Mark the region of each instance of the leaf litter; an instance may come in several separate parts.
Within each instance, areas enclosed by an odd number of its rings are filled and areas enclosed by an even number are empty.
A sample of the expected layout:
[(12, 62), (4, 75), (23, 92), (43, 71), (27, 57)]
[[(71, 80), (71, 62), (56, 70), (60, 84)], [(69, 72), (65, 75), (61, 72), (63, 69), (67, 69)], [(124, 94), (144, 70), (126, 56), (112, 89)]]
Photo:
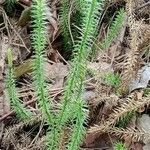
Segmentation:
[[(124, 21), (124, 25), (116, 39), (112, 43), (109, 48), (104, 51), (97, 49), (97, 53), (92, 60), (88, 62), (87, 73), (85, 83), (85, 90), (82, 98), (88, 103), (89, 109), (89, 118), (87, 126), (87, 134), (81, 146), (83, 150), (89, 149), (93, 150), (95, 149), (112, 150), (115, 142), (119, 140), (124, 141), (128, 149), (142, 150), (142, 149), (146, 150), (150, 149), (149, 140), (145, 141), (144, 137), (150, 137), (149, 128), (149, 102), (150, 104), (149, 94), (150, 68), (149, 64), (150, 56), (148, 55), (149, 51), (149, 26), (150, 28), (148, 16), (149, 14), (149, 1), (137, 0), (133, 5), (133, 10), (136, 15), (137, 22), (142, 21), (141, 27), (138, 33), (143, 32), (137, 40), (138, 46), (138, 60), (138, 68), (136, 68), (136, 77), (131, 78), (130, 82), (126, 85), (127, 91), (124, 92), (123, 88), (118, 84), (118, 88), (113, 81), (114, 78), (118, 73), (121, 80), (124, 75), (127, 64), (126, 61), (131, 50), (132, 35), (129, 31), (130, 26), (127, 22), (128, 14)], [(40, 150), (44, 149), (45, 133), (47, 128), (44, 124), (36, 103), (36, 98), (31, 85), (32, 81), (32, 59), (33, 51), (31, 46), (30, 33), (31, 28), (30, 13), (31, 1), (19, 0), (16, 9), (12, 16), (8, 15), (3, 8), (3, 3), (0, 1), (0, 38), (1, 36), (0, 45), (0, 118), (1, 121), (0, 126), (0, 149), (32, 149)], [(65, 58), (62, 45), (62, 39), (59, 24), (59, 18), (57, 7), (59, 10), (59, 2), (53, 0), (46, 10), (47, 15), (46, 17), (48, 22), (47, 27), (47, 43), (44, 68), (46, 80), (48, 87), (49, 95), (52, 99), (54, 103), (53, 109), (54, 113), (58, 111), (57, 105), (62, 98), (65, 82), (71, 66), (71, 64), (67, 57)], [(5, 89), (5, 76), (7, 68), (7, 59), (6, 54), (8, 46), (13, 49), (13, 59), (15, 74), (19, 96), (24, 104), (30, 109), (34, 111), (40, 118), (36, 118), (31, 122), (20, 122), (12, 111), (6, 98)], [(121, 6), (125, 7), (125, 2), (122, 0), (109, 1), (107, 5), (108, 8), (104, 14), (104, 18), (101, 23), (102, 25), (98, 36), (96, 45), (102, 42), (102, 38), (106, 33), (110, 23), (107, 19), (107, 17), (111, 18), (115, 15), (113, 9), (116, 10)], [(128, 110), (124, 109), (127, 107), (128, 109), (131, 107), (135, 108), (136, 114), (130, 121), (125, 128), (118, 128), (115, 122), (120, 120), (119, 115), (121, 112), (124, 116), (128, 114)], [(107, 75), (111, 75), (111, 84), (107, 84), (109, 80), (105, 80)], [(120, 85), (125, 85), (122, 81)], [(135, 130), (140, 127), (140, 131)]]

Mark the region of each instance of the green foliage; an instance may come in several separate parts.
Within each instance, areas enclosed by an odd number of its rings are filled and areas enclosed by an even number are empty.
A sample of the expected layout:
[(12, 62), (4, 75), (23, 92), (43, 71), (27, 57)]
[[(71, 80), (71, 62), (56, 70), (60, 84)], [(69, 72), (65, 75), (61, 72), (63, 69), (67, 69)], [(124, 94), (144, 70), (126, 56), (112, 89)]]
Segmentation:
[(60, 27), (62, 32), (63, 38), (64, 49), (66, 50), (66, 52), (72, 51), (71, 50), (73, 45), (72, 41), (73, 42), (71, 38), (71, 33), (69, 32), (71, 32), (69, 21), (70, 21), (69, 18), (69, 13), (70, 15), (69, 8), (70, 4), (69, 0), (62, 0), (64, 1), (59, 1), (61, 2), (60, 15)]
[(53, 135), (52, 133), (53, 138), (52, 142), (50, 145), (52, 150), (56, 149), (57, 150), (59, 146), (59, 140), (61, 136), (67, 122), (71, 122), (72, 128), (72, 133), (68, 144), (67, 147), (68, 150), (77, 150), (81, 142), (85, 132), (85, 128), (83, 124), (86, 123), (87, 113), (86, 107), (87, 107), (85, 103), (82, 99), (82, 96), (84, 88), (83, 82), (85, 78), (86, 70), (86, 64), (89, 52), (90, 52), (93, 42), (93, 38), (98, 22), (100, 15), (100, 13), (98, 13), (99, 8), (101, 8), (102, 2), (104, 1), (102, 1), (98, 3), (97, 0), (91, 0), (93, 1), (84, 0), (82, 4), (82, 12), (83, 14), (81, 30), (82, 29), (81, 37), (76, 41), (76, 45), (74, 47), (74, 58), (72, 63), (72, 67), (66, 83), (64, 97), (62, 101), (61, 100), (60, 111), (55, 124), (56, 126), (52, 129)]
[(46, 38), (45, 37), (46, 33), (45, 28), (46, 30), (45, 23), (46, 25), (45, 19), (45, 15), (46, 1), (44, 0), (33, 0), (32, 9), (33, 30), (32, 39), (32, 44), (35, 51), (35, 58), (33, 66), (34, 82), (34, 83), (36, 94), (38, 98), (38, 103), (44, 117), (49, 125), (52, 123), (53, 117), (50, 111), (50, 102), (48, 98), (48, 94), (47, 92), (45, 80), (44, 76), (44, 72), (43, 68), (44, 64), (44, 59), (43, 55), (46, 42)]
[(5, 6), (5, 8), (7, 12), (11, 12), (13, 10), (14, 6), (17, 2), (17, 0), (5, 0), (5, 4), (4, 2)]
[(9, 6), (10, 7), (14, 6), (14, 4), (18, 1), (14, 0), (5, 0), (5, 4)]
[(150, 88), (145, 88), (144, 90), (144, 94), (145, 96), (149, 96), (150, 94)]
[(118, 12), (118, 13), (115, 19), (112, 23), (112, 25), (111, 25), (109, 30), (108, 31), (106, 36), (101, 45), (102, 49), (108, 49), (111, 44), (113, 41), (117, 36), (124, 22), (125, 18), (125, 13), (124, 9), (120, 9)]
[(120, 84), (121, 80), (119, 75), (118, 74), (111, 73), (107, 74), (104, 78), (105, 82), (109, 85), (111, 86), (118, 87)]
[[(85, 2), (84, 6), (82, 3), (83, 11), (83, 23), (81, 28), (82, 28), (83, 33), (81, 33), (81, 40), (77, 42), (76, 46), (75, 47), (75, 57), (73, 61), (73, 66), (74, 64), (73, 70), (72, 70), (68, 80), (68, 86), (66, 89), (66, 94), (64, 98), (64, 101), (68, 101), (69, 102), (67, 107), (71, 106), (72, 103), (72, 107), (70, 107), (70, 111), (75, 110), (73, 114), (74, 118), (75, 118), (76, 122), (73, 126), (72, 133), (68, 147), (69, 150), (78, 149), (78, 147), (83, 137), (85, 129), (83, 125), (86, 121), (85, 120), (87, 115), (86, 104), (82, 100), (83, 86), (83, 82), (85, 77), (86, 71), (86, 63), (88, 56), (89, 53), (91, 49), (93, 41), (93, 37), (98, 23), (98, 20), (100, 16), (100, 13), (98, 16), (98, 8), (102, 7), (100, 2), (99, 4), (96, 0), (94, 0), (90, 2), (85, 1)], [(69, 101), (69, 99), (72, 99), (72, 102)], [(67, 94), (70, 92), (72, 94)]]
[(124, 116), (122, 116), (116, 124), (115, 126), (119, 128), (124, 128), (128, 125), (132, 118), (136, 115), (135, 111), (131, 111), (129, 112)]
[(80, 31), (82, 23), (82, 16), (83, 18), (82, 14), (83, 15), (81, 11), (82, 9), (79, 10), (79, 6), (75, 4), (74, 3), (75, 7), (74, 5), (75, 9), (75, 11), (73, 13), (71, 17), (71, 31), (73, 39), (73, 41), (75, 41), (79, 38), (78, 37), (82, 36), (80, 34)]
[(114, 150), (128, 150), (124, 147), (126, 146), (121, 142), (117, 142), (114, 146)]
[(70, 150), (75, 150), (79, 149), (79, 147), (82, 141), (85, 134), (85, 129), (84, 125), (86, 122), (88, 112), (87, 111), (84, 107), (86, 106), (86, 105), (82, 99), (77, 99), (77, 100), (74, 105), (73, 108), (74, 110), (75, 108), (74, 115), (75, 119), (75, 123), (73, 124), (72, 133), (71, 137), (70, 138), (69, 144), (67, 145), (67, 149)]
[[(47, 138), (47, 150), (56, 150), (60, 149), (60, 142), (65, 128), (69, 123), (70, 131), (69, 138), (66, 143), (66, 149), (71, 150), (78, 150), (81, 143), (85, 134), (85, 127), (87, 119), (88, 113), (87, 104), (82, 98), (84, 91), (84, 82), (87, 70), (87, 61), (93, 45), (93, 41), (96, 35), (98, 23), (101, 16), (101, 12), (103, 4), (103, 0), (91, 0), (93, 1), (85, 0), (80, 0), (76, 1), (76, 15), (80, 14), (80, 18), (76, 23), (77, 25), (83, 23), (80, 25), (81, 31), (76, 35), (80, 35), (77, 39), (74, 46), (70, 34), (70, 27), (68, 19), (70, 1), (68, 0), (61, 1), (61, 18), (60, 16), (61, 26), (65, 47), (69, 49), (74, 47), (72, 65), (66, 84), (64, 91), (64, 95), (62, 100), (61, 100), (58, 114), (53, 115), (52, 111), (52, 104), (48, 97), (47, 87), (45, 82), (44, 71), (44, 50), (46, 42), (45, 34), (46, 36), (45, 25), (46, 25), (45, 18), (46, 0), (33, 0), (31, 14), (33, 22), (32, 44), (35, 51), (35, 57), (34, 61), (33, 68), (34, 85), (39, 107), (45, 120), (48, 125)], [(19, 101), (17, 96), (14, 82), (13, 78), (12, 59), (11, 55), (9, 53), (9, 67), (8, 80), (7, 84), (9, 96), (12, 102), (12, 105), (18, 115), (23, 118), (27, 118), (31, 115), (23, 106)], [(113, 40), (117, 35), (123, 23), (124, 19), (125, 13), (122, 8), (118, 13), (118, 14), (109, 31), (102, 45), (104, 49), (108, 48)], [(109, 85), (117, 87), (120, 83), (120, 77), (116, 74), (109, 74), (105, 78), (105, 80)], [(129, 113), (124, 118), (120, 119), (117, 125), (122, 128), (128, 122), (134, 113)], [(123, 150), (119, 144), (118, 142), (116, 145), (116, 150)]]
[[(49, 126), (53, 125), (54, 120), (53, 116), (54, 117), (51, 111), (51, 102), (48, 97), (47, 87), (45, 81), (44, 72), (43, 67), (44, 69), (44, 58), (43, 53), (44, 55), (44, 50), (46, 42), (46, 37), (45, 39), (46, 32), (46, 28), (45, 15), (46, 1), (44, 0), (34, 0), (32, 6), (32, 13), (33, 27), (32, 42), (35, 52), (35, 58), (33, 66), (34, 82), (35, 89), (38, 101), (38, 104), (41, 110), (43, 116), (45, 120)], [(47, 131), (47, 149), (49, 149), (49, 143), (51, 142), (51, 138), (49, 138), (51, 132)]]
[(25, 108), (24, 107), (22, 103), (21, 103), (19, 98), (18, 97), (17, 91), (15, 85), (14, 74), (12, 61), (13, 59), (12, 53), (10, 49), (9, 48), (7, 53), (8, 55), (8, 68), (7, 79), (6, 83), (7, 91), (10, 102), (10, 103), (12, 107), (16, 113), (18, 117), (19, 118), (23, 120), (30, 119), (31, 115), (31, 112)]
[(83, 4), (84, 0), (76, 0), (75, 3), (76, 7), (75, 5), (77, 11), (78, 11), (82, 13), (82, 7), (83, 9), (82, 5), (84, 5), (84, 2)]

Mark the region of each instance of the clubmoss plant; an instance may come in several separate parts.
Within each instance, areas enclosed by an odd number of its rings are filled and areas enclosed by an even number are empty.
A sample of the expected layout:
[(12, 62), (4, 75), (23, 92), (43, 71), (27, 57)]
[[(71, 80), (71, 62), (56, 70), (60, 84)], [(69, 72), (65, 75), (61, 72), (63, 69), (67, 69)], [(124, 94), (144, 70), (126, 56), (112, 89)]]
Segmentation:
[[(45, 118), (45, 121), (48, 125), (48, 129), (46, 134), (47, 136), (47, 142), (46, 140), (47, 149), (50, 149), (49, 142), (50, 144), (52, 139), (50, 137), (51, 133), (49, 131), (49, 127), (50, 129), (51, 125), (54, 125), (54, 117), (51, 110), (52, 110), (52, 103), (49, 99), (48, 97), (48, 93), (46, 84), (45, 80), (44, 71), (43, 66), (44, 68), (44, 58), (43, 53), (44, 55), (44, 50), (46, 42), (46, 36), (45, 38), (46, 32), (45, 11), (46, 7), (46, 1), (44, 0), (33, 0), (32, 9), (32, 15), (33, 25), (32, 44), (35, 51), (35, 59), (33, 65), (34, 84), (37, 97), (38, 101), (39, 109), (40, 107), (44, 120)], [(55, 137), (55, 132), (54, 135)]]
[(13, 68), (13, 64), (12, 62), (13, 58), (12, 54), (11, 49), (8, 49), (7, 53), (8, 55), (7, 54), (8, 58), (8, 68), (7, 77), (6, 84), (8, 97), (10, 101), (10, 103), (13, 109), (18, 117), (19, 118), (22, 120), (30, 119), (31, 117), (31, 112), (23, 106), (23, 104), (21, 103), (19, 98), (18, 97), (17, 90), (15, 84), (14, 73)]
[(82, 21), (83, 23), (81, 28), (82, 32), (81, 35), (76, 42), (76, 44), (74, 47), (74, 58), (72, 63), (72, 67), (66, 83), (64, 96), (60, 106), (60, 111), (57, 117), (57, 119), (55, 124), (58, 125), (53, 129), (52, 130), (53, 134), (53, 139), (51, 145), (50, 143), (51, 149), (58, 149), (59, 145), (59, 140), (62, 134), (62, 132), (65, 127), (67, 122), (70, 122), (72, 127), (71, 128), (72, 130), (70, 138), (67, 145), (67, 149), (70, 150), (74, 150), (78, 149), (84, 135), (85, 131), (84, 123), (86, 123), (88, 112), (86, 108), (86, 104), (82, 99), (82, 95), (84, 90), (84, 86), (83, 82), (85, 78), (86, 70), (86, 64), (88, 57), (88, 55), (91, 49), (93, 42), (93, 37), (98, 24), (99, 18), (101, 15), (99, 11), (98, 10), (102, 7), (103, 1), (92, 0), (92, 1), (91, 1), (86, 0), (82, 1), (82, 8), (83, 16)]
[[(73, 115), (75, 119), (75, 123), (73, 123), (72, 133), (70, 138), (69, 143), (67, 146), (68, 150), (74, 150), (79, 149), (79, 147), (83, 138), (85, 133), (85, 129), (84, 124), (86, 124), (87, 117), (88, 113), (86, 104), (82, 98), (82, 96), (84, 89), (84, 85), (83, 83), (87, 69), (86, 70), (87, 66), (86, 65), (89, 54), (91, 52), (94, 38), (98, 23), (99, 23), (99, 19), (101, 16), (101, 14), (99, 10), (103, 9), (102, 8), (103, 1), (92, 0), (91, 2), (85, 0), (85, 4), (83, 3), (82, 7), (85, 8), (81, 11), (83, 11), (83, 23), (81, 27), (83, 31), (81, 35), (81, 41), (78, 41), (75, 47), (75, 51), (77, 55), (75, 56), (73, 64), (74, 64), (74, 68), (72, 72), (72, 77), (67, 80), (72, 80), (75, 75), (77, 75), (76, 78), (80, 77), (79, 79), (75, 79), (74, 92), (72, 96), (72, 101), (67, 107), (72, 103), (72, 107), (69, 111), (74, 110), (74, 114)], [(79, 71), (79, 74), (77, 74), (77, 71)], [(66, 91), (69, 90), (68, 88)]]
[(76, 7), (75, 5), (77, 11), (81, 12), (82, 14), (82, 5), (84, 0), (76, 0), (75, 3)]
[(124, 22), (126, 14), (124, 9), (120, 9), (117, 14), (116, 18), (115, 19), (112, 23), (109, 30), (108, 31), (107, 35), (106, 36), (101, 45), (102, 49), (108, 49), (111, 44), (113, 41), (117, 36)]
[(53, 117), (50, 111), (50, 101), (48, 98), (47, 88), (46, 85), (45, 80), (43, 66), (44, 68), (44, 57), (43, 57), (45, 45), (46, 43), (46, 36), (45, 38), (46, 32), (46, 26), (45, 17), (46, 1), (44, 0), (33, 0), (32, 8), (31, 13), (32, 11), (33, 29), (32, 40), (32, 44), (35, 51), (35, 59), (33, 65), (34, 84), (36, 93), (38, 99), (38, 103), (44, 118), (49, 125), (52, 123)]
[(63, 38), (64, 50), (65, 48), (66, 52), (70, 52), (73, 46), (72, 36), (71, 31), (71, 29), (69, 21), (70, 21), (69, 19), (70, 11), (69, 13), (70, 9), (70, 6), (69, 8), (70, 4), (70, 1), (68, 0), (64, 0), (60, 1), (61, 6), (60, 11), (60, 26), (62, 33)]

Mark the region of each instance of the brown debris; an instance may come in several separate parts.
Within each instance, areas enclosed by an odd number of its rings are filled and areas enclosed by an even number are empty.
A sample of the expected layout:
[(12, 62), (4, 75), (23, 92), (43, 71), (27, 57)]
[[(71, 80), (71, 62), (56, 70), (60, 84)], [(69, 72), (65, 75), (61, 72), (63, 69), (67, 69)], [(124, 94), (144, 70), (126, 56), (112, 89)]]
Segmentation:
[[(138, 75), (138, 71), (150, 61), (149, 42), (150, 44), (150, 26), (149, 22), (150, 2), (145, 0), (113, 0), (111, 1), (106, 1), (106, 12), (105, 10), (102, 18), (98, 36), (95, 41), (96, 56), (91, 56), (92, 58), (88, 60), (86, 80), (84, 82), (85, 86), (85, 90), (83, 94), (83, 99), (87, 102), (89, 109), (89, 117), (85, 125), (87, 129), (85, 137), (81, 146), (81, 150), (92, 150), (97, 149), (102, 150), (113, 150), (114, 144), (118, 141), (123, 141), (128, 150), (144, 150), (144, 143), (145, 138), (150, 137), (150, 133), (138, 128), (137, 120), (139, 119), (139, 116), (149, 115), (149, 110), (150, 98), (144, 90), (149, 88), (149, 84), (143, 88), (136, 88), (131, 91), (129, 89), (132, 82)], [(29, 150), (44, 150), (45, 146), (47, 126), (43, 122), (36, 100), (35, 93), (32, 84), (32, 74), (34, 58), (34, 51), (31, 45), (31, 40), (30, 36), (32, 32), (31, 21), (31, 0), (19, 0), (17, 3), (18, 10), (12, 13), (12, 18), (0, 5), (0, 149), (10, 149), (14, 150), (18, 149)], [(65, 59), (63, 45), (62, 34), (59, 25), (59, 13), (60, 0), (54, 0), (52, 1), (47, 1), (48, 5), (46, 9), (47, 29), (46, 37), (47, 39), (47, 44), (45, 48), (46, 54), (44, 54), (45, 61), (44, 68), (43, 68), (49, 96), (53, 100), (52, 111), (57, 114), (59, 108), (59, 103), (63, 95), (65, 82), (71, 67), (70, 59), (68, 62), (68, 55)], [(19, 94), (19, 97), (24, 105), (39, 117), (33, 119), (31, 122), (22, 122), (16, 118), (14, 111), (10, 108), (5, 91), (5, 77), (7, 70), (7, 48), (12, 48), (13, 55), (14, 73)], [(111, 20), (109, 19), (114, 17), (117, 10), (122, 7), (126, 8), (127, 13), (124, 22), (124, 24), (117, 38), (112, 43), (110, 47), (105, 51), (101, 51), (98, 45), (107, 33), (106, 32)], [(121, 83), (117, 87), (106, 82), (105, 77), (109, 74), (119, 74), (120, 80)], [(65, 150), (65, 146), (70, 130), (69, 125), (64, 130), (64, 132), (60, 141), (60, 150)], [(117, 123), (122, 119), (126, 118), (131, 111), (135, 112), (134, 116), (127, 123), (125, 127), (117, 127)], [(3, 5), (5, 1), (1, 1), (0, 4)], [(69, 57), (72, 58), (72, 57), (69, 53)]]

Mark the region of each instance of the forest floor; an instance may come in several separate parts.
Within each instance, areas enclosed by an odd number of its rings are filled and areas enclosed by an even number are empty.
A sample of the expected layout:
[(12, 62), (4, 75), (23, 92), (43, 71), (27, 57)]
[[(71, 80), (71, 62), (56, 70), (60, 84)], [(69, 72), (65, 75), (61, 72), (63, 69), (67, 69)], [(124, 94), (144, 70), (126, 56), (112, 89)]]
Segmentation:
[[(85, 91), (82, 98), (87, 102), (89, 109), (89, 117), (87, 125), (87, 133), (81, 145), (81, 150), (113, 150), (114, 143), (121, 141), (124, 143), (128, 150), (150, 150), (150, 84), (150, 27), (150, 0), (109, 0), (105, 5), (97, 36), (95, 42), (95, 50), (88, 62), (87, 67), (87, 73), (85, 81)], [(47, 126), (45, 126), (36, 102), (36, 97), (32, 85), (32, 61), (34, 53), (31, 43), (31, 35), (32, 31), (30, 11), (31, 0), (18, 0), (10, 14), (5, 7), (4, 2), (0, 1), (0, 149), (5, 150), (44, 150), (45, 134)], [(47, 6), (50, 8), (47, 13), (48, 15), (48, 31), (45, 59), (44, 69), (46, 80), (48, 87), (49, 97), (54, 101), (59, 102), (63, 96), (65, 81), (70, 69), (71, 51), (66, 51), (63, 46), (61, 30), (59, 24), (59, 1), (54, 0)], [(8, 48), (12, 48), (13, 56), (14, 73), (16, 80), (16, 84), (20, 99), (25, 106), (37, 113), (38, 117), (31, 122), (21, 122), (16, 116), (9, 103), (7, 98), (5, 82), (8, 67), (7, 58), (7, 52)], [(99, 49), (98, 45), (106, 35), (109, 27), (117, 12), (121, 8), (125, 8), (127, 13), (122, 27), (117, 37), (105, 51)], [(134, 20), (132, 23), (128, 20), (131, 19), (129, 7), (130, 1), (132, 5), (132, 14), (134, 14)]]

